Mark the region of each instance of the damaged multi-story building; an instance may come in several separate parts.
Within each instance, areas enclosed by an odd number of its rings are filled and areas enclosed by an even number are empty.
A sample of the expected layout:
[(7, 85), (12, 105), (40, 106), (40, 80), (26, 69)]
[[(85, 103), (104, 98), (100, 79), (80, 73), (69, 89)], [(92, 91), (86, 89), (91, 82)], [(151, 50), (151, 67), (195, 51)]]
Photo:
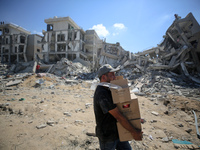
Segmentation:
[(1, 62), (4, 63), (10, 63), (10, 64), (18, 62), (25, 62), (30, 61), (35, 59), (34, 57), (34, 53), (40, 51), (41, 51), (41, 49), (38, 43), (41, 41), (42, 37), (42, 36), (36, 34), (32, 34), (31, 36), (31, 33), (25, 29), (19, 26), (12, 23), (7, 23), (1, 22), (0, 27), (0, 40)]
[(97, 70), (101, 66), (106, 63), (110, 64), (114, 67), (121, 66), (121, 68), (132, 65), (137, 68), (143, 73), (147, 69), (159, 70), (162, 69), (171, 71), (175, 73), (182, 74), (199, 83), (198, 77), (200, 76), (200, 26), (191, 12), (184, 19), (175, 14), (175, 19), (171, 26), (167, 30), (162, 42), (155, 47), (135, 54), (133, 54), (123, 49), (119, 42), (112, 44), (100, 39), (95, 30), (87, 30), (85, 31), (81, 28), (69, 17), (57, 17), (46, 19), (44, 20), (47, 25), (47, 31), (43, 31), (43, 36), (35, 35), (20, 27), (12, 24), (0, 24), (0, 38), (1, 62), (11, 62), (9, 63), (24, 61), (32, 61), (30, 60), (40, 61), (46, 64), (46, 67), (48, 67), (64, 58), (74, 62), (79, 62), (93, 71)]
[(63, 58), (65, 58), (71, 61), (79, 62), (86, 66), (90, 68), (94, 71), (98, 69), (98, 67), (106, 63), (108, 63), (114, 66), (118, 65), (126, 61), (130, 56), (130, 52), (126, 51), (121, 47), (119, 41), (115, 44), (107, 43), (99, 38), (95, 30), (87, 30), (85, 31), (81, 28), (69, 17), (55, 17), (44, 20), (47, 25), (47, 29), (45, 32), (43, 29), (43, 36), (32, 34), (28, 31), (23, 28), (13, 24), (4, 24), (0, 25), (0, 34), (1, 62), (7, 62), (12, 63), (17, 62), (38, 61), (42, 61), (43, 63), (50, 64), (55, 63)]
[(70, 60), (73, 60), (77, 58), (86, 59), (87, 57), (84, 53), (84, 38), (85, 32), (69, 17), (65, 17), (59, 18), (55, 17), (53, 18), (45, 19), (45, 23), (47, 23), (47, 31), (43, 31), (44, 36), (41, 43), (42, 43), (42, 52), (37, 54), (42, 56), (43, 54), (42, 59), (43, 57), (45, 62), (55, 62), (59, 60), (64, 57)]
[(41, 43), (42, 45), (42, 52), (37, 54), (39, 58), (44, 60), (44, 62), (49, 63), (53, 63), (57, 61), (61, 60), (61, 58), (67, 58), (68, 60), (81, 62), (83, 64), (89, 67), (93, 70), (97, 69), (99, 65), (107, 63), (113, 64), (113, 66), (117, 62), (121, 61), (122, 57), (124, 58), (125, 50), (121, 47), (119, 43), (114, 44), (110, 44), (100, 39), (95, 30), (87, 30), (85, 31), (78, 26), (70, 17), (55, 17), (53, 18), (45, 19), (45, 23), (47, 23), (47, 31), (43, 31), (44, 36)]

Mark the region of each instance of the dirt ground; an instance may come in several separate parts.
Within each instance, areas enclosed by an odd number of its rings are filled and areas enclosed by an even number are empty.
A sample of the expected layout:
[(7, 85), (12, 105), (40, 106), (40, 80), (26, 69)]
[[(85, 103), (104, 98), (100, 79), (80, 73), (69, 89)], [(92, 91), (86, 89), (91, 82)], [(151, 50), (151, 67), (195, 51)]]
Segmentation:
[[(48, 77), (39, 78), (34, 75), (32, 75), (19, 85), (11, 87), (10, 89), (0, 93), (0, 150), (72, 150), (80, 150), (84, 149), (89, 150), (94, 150), (99, 149), (99, 145), (97, 137), (94, 136), (95, 130), (95, 120), (93, 110), (93, 98), (94, 90), (90, 89), (91, 84), (86, 81), (79, 82), (79, 84), (64, 84), (54, 78)], [(200, 117), (200, 101), (178, 96), (169, 95), (164, 99), (152, 99), (152, 95), (144, 97), (138, 95), (141, 117), (145, 120), (142, 125), (143, 133), (143, 141), (130, 141), (131, 145), (133, 149), (141, 149), (152, 150), (156, 149), (161, 150), (184, 149), (190, 149), (173, 144), (172, 139), (176, 139), (184, 141), (190, 141), (196, 149), (200, 146), (200, 141), (197, 137), (194, 121), (194, 116), (191, 110), (195, 111), (199, 119)], [(46, 81), (40, 86), (36, 86), (36, 82), (38, 79), (42, 79)], [(155, 97), (160, 94), (155, 94), (154, 97)], [(152, 113), (156, 111), (156, 115)]]

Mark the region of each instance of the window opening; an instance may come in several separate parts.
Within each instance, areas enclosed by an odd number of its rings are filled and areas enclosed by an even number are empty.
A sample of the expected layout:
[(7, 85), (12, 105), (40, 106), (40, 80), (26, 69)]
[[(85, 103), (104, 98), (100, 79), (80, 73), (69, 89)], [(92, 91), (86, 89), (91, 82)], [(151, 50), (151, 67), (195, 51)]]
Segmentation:
[(58, 34), (57, 39), (57, 41), (65, 41), (65, 35), (63, 34)]
[(20, 43), (25, 43), (25, 37), (24, 36), (20, 36)]
[(17, 53), (17, 46), (15, 46), (15, 53)]
[(20, 53), (24, 51), (24, 46), (23, 45), (19, 45), (19, 51)]
[(48, 24), (47, 27), (47, 31), (53, 31), (53, 25), (52, 24)]
[(4, 29), (5, 34), (8, 34), (9, 33), (9, 29), (7, 28)]
[(6, 38), (6, 44), (8, 44), (8, 38)]

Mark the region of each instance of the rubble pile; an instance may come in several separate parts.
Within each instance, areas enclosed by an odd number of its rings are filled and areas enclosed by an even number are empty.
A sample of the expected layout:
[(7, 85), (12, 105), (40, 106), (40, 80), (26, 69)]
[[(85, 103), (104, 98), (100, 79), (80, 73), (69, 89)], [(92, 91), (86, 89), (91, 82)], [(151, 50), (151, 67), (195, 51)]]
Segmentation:
[[(140, 65), (139, 67), (143, 72), (147, 68), (153, 70), (166, 70), (174, 72), (178, 74), (182, 74), (184, 75), (195, 82), (200, 83), (200, 79), (199, 81), (200, 75), (200, 27), (198, 23), (192, 14), (193, 13), (189, 13), (186, 17), (182, 19), (179, 16), (175, 14), (175, 19), (173, 23), (168, 29), (164, 38), (163, 42), (156, 47), (140, 53), (136, 54), (136, 63)], [(130, 61), (129, 63), (126, 64), (130, 64)]]
[(69, 59), (63, 58), (62, 58), (60, 62), (59, 60), (56, 64), (52, 65), (48, 71), (48, 73), (54, 74), (58, 76), (76, 76), (80, 74), (87, 73), (91, 72), (90, 71), (87, 67), (83, 66), (81, 63), (77, 62), (73, 62), (68, 60)]
[(37, 63), (35, 61), (32, 61), (28, 62), (20, 62), (16, 64), (10, 64), (12, 65), (4, 64), (0, 64), (1, 65), (0, 68), (0, 74), (2, 77), (7, 75), (11, 75), (19, 73), (35, 73), (35, 68)]
[(137, 94), (143, 95), (147, 95), (151, 94), (158, 93), (162, 95), (171, 95), (182, 96), (198, 100), (199, 101), (200, 101), (199, 96), (200, 98), (200, 84), (197, 83), (187, 79), (185, 76), (185, 78), (180, 75), (176, 74), (172, 72), (158, 71), (152, 71), (145, 74), (136, 80), (134, 84), (131, 85), (131, 90)]
[[(68, 83), (73, 81), (48, 73), (41, 73), (37, 74), (33, 74), (28, 77), (24, 78), (22, 82), (18, 85), (9, 85), (14, 88), (6, 89), (5, 92), (0, 92), (0, 118), (1, 126), (0, 130), (2, 135), (0, 146), (3, 149), (12, 149), (13, 145), (20, 149), (36, 149), (40, 146), (40, 149), (50, 149), (54, 148), (69, 149), (99, 149), (98, 139), (95, 135), (95, 120), (92, 106), (94, 90), (91, 90), (89, 82), (83, 80), (77, 84), (70, 84)], [(146, 92), (146, 96), (138, 96), (141, 110), (143, 133), (143, 141), (139, 142), (133, 140), (129, 142), (134, 149), (181, 149), (181, 145), (177, 145), (172, 142), (176, 139), (183, 141), (189, 141), (198, 149), (199, 143), (199, 139), (197, 139), (193, 116), (190, 110), (194, 110), (197, 113), (198, 121), (200, 116), (199, 111), (199, 102), (194, 100), (194, 96), (190, 101), (187, 97), (180, 96), (164, 97), (167, 91), (161, 90), (162, 88), (167, 87), (173, 89), (170, 91), (176, 92), (175, 86), (179, 87), (180, 82), (180, 90), (186, 90), (190, 91), (194, 85), (199, 86), (195, 82), (191, 83), (186, 80), (183, 80), (178, 76), (173, 73), (169, 73), (161, 71), (156, 71), (147, 73), (136, 79), (134, 84), (128, 82), (131, 87), (141, 85), (141, 90)], [(120, 74), (132, 78), (131, 73), (131, 68), (121, 69)], [(22, 74), (15, 75), (3, 80), (10, 80), (13, 78), (20, 78), (23, 74), (28, 76), (28, 74), (24, 73)], [(160, 89), (164, 94), (156, 94)], [(37, 82), (41, 86), (34, 86)], [(196, 97), (198, 93), (193, 92)], [(67, 82), (70, 86), (65, 86)], [(22, 143), (26, 143), (20, 145), (17, 143)], [(151, 91), (155, 93), (149, 94)]]
[[(9, 70), (8, 65), (4, 64), (0, 64), (0, 75), (5, 75), (8, 71)], [(2, 78), (1, 76), (0, 78)]]
[[(125, 78), (134, 79), (138, 78), (142, 75), (155, 70), (159, 71), (160, 70), (174, 73), (179, 75), (183, 78), (187, 77), (186, 78), (191, 81), (191, 80), (199, 84), (200, 84), (200, 27), (198, 23), (191, 12), (184, 19), (175, 14), (175, 19), (171, 26), (167, 30), (163, 41), (158, 46), (145, 51), (134, 54), (128, 55), (128, 53), (119, 53), (115, 56), (117, 48), (114, 45), (111, 50), (111, 45), (107, 47), (110, 55), (112, 51), (112, 56), (105, 53), (101, 53), (102, 56), (97, 60), (99, 65), (104, 65), (104, 63), (108, 63), (115, 67), (120, 66), (121, 70), (121, 74), (123, 74)], [(65, 77), (77, 76), (81, 79), (94, 79), (96, 75), (96, 72), (91, 72), (91, 64), (86, 63), (80, 58), (76, 60), (71, 61), (66, 58), (63, 58), (55, 64), (50, 64), (52, 65), (42, 63), (40, 68), (42, 72), (53, 74), (58, 76)], [(9, 70), (9, 74), (16, 73), (26, 73), (24, 72), (34, 73), (37, 62), (31, 61), (33, 62), (27, 62), (12, 64)], [(121, 49), (119, 43), (117, 43), (118, 49)], [(98, 67), (96, 68), (92, 70), (98, 70)], [(119, 58), (118, 55), (123, 57)], [(105, 59), (107, 61), (102, 61)], [(105, 57), (109, 57), (109, 59)]]

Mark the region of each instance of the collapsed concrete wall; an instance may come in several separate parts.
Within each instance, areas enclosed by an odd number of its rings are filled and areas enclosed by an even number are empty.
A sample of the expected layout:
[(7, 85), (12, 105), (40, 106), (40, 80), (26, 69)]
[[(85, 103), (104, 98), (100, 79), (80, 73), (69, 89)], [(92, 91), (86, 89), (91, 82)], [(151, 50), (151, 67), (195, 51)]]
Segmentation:
[[(193, 13), (189, 13), (186, 17), (182, 19), (176, 13), (175, 15), (175, 19), (171, 26), (168, 29), (164, 38), (163, 42), (158, 45), (158, 46), (142, 52), (141, 53), (137, 53), (135, 59), (140, 66), (139, 67), (143, 70), (147, 68), (148, 66), (148, 69), (157, 70), (167, 70), (172, 71), (176, 73), (185, 75), (186, 76), (190, 79), (196, 82), (200, 83), (200, 80), (198, 79), (200, 75), (200, 27), (198, 23), (192, 14)], [(126, 63), (129, 64), (130, 62)]]
[(70, 61), (65, 58), (63, 58), (55, 64), (51, 66), (47, 72), (53, 74), (57, 75), (58, 76), (76, 76), (80, 74), (87, 73), (91, 72), (90, 71), (88, 68), (88, 67), (83, 66), (82, 64), (78, 62), (74, 62)]
[(105, 64), (109, 64), (113, 66), (113, 67), (117, 67), (117, 66), (125, 63), (129, 58), (130, 53), (127, 51), (126, 51), (121, 47), (119, 42), (118, 42), (115, 44), (108, 43), (104, 42), (103, 44), (103, 48), (102, 48), (100, 53), (98, 57), (99, 58), (99, 62), (100, 66), (101, 66)]

